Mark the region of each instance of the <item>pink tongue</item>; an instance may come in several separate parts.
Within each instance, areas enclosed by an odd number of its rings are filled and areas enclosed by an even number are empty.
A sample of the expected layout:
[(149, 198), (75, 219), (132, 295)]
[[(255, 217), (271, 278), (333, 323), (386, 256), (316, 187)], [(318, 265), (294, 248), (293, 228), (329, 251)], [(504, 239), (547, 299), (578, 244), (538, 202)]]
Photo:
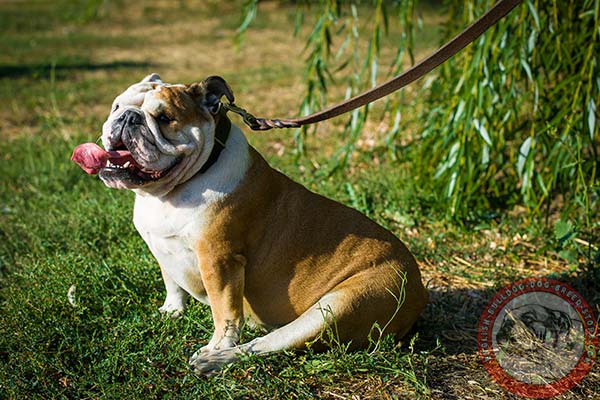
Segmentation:
[(123, 165), (128, 161), (135, 165), (137, 165), (130, 152), (126, 150), (120, 150), (107, 152), (103, 149), (94, 143), (85, 143), (79, 145), (74, 149), (71, 160), (77, 163), (83, 170), (89, 174), (96, 174), (106, 165), (106, 161), (110, 159), (113, 164)]

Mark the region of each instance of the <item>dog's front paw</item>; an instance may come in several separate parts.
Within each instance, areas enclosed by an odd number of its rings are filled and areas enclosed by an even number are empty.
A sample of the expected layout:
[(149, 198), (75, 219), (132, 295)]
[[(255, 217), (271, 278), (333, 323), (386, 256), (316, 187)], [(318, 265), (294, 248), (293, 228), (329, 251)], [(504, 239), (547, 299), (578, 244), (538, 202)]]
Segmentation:
[(159, 308), (159, 312), (162, 314), (169, 316), (170, 318), (174, 319), (178, 318), (183, 315), (183, 314), (185, 307), (179, 305), (175, 305), (170, 303), (165, 303), (164, 305)]
[(209, 376), (213, 375), (226, 365), (238, 360), (242, 352), (238, 347), (226, 348), (228, 349), (198, 351), (190, 358), (189, 363), (192, 370), (196, 375)]
[(212, 337), (208, 344), (200, 349), (201, 352), (205, 352), (209, 351), (226, 349), (229, 348), (236, 347), (239, 341), (240, 333), (240, 329), (239, 324), (233, 321), (227, 321), (226, 326), (222, 330), (218, 328), (214, 332)]
[(207, 352), (226, 349), (236, 347), (238, 342), (238, 337), (225, 336), (219, 339), (218, 337), (214, 336), (213, 337), (208, 344), (202, 347), (199, 351), (202, 352)]

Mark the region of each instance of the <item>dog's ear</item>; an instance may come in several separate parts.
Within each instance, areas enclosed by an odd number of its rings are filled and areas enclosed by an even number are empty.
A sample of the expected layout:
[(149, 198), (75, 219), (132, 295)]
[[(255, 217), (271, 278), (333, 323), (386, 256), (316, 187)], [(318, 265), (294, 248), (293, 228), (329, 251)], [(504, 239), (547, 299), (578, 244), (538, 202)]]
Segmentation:
[(230, 87), (227, 83), (222, 77), (216, 76), (212, 76), (205, 79), (202, 83), (205, 89), (205, 96), (210, 95), (216, 96), (220, 100), (221, 97), (225, 96), (231, 104), (235, 101), (233, 93)]
[(147, 83), (145, 82), (152, 83), (158, 83), (162, 84), (163, 82), (160, 77), (159, 74), (155, 73), (152, 73), (144, 78), (140, 83)]
[(218, 112), (221, 99), (224, 95), (231, 104), (235, 101), (232, 90), (224, 79), (218, 76), (212, 76), (199, 83), (193, 83), (188, 87), (188, 91), (192, 97), (201, 102), (211, 113), (215, 114)]

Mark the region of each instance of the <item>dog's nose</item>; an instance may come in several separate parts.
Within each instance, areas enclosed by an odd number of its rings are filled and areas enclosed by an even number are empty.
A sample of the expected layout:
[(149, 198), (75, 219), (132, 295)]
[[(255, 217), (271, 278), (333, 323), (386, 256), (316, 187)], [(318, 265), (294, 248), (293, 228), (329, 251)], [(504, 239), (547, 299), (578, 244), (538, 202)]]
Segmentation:
[(142, 115), (138, 112), (131, 110), (129, 110), (124, 112), (123, 118), (125, 122), (126, 125), (139, 125), (143, 124), (143, 119)]

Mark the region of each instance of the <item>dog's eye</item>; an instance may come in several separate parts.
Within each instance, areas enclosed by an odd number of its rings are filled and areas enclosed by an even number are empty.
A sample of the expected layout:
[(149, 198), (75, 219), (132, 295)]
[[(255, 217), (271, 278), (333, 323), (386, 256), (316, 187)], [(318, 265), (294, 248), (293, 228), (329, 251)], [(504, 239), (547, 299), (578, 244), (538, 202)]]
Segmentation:
[(173, 120), (165, 114), (163, 113), (161, 113), (158, 117), (157, 119), (161, 122), (164, 123), (169, 123)]
[(119, 108), (119, 104), (116, 104), (113, 108), (112, 113), (116, 112)]

